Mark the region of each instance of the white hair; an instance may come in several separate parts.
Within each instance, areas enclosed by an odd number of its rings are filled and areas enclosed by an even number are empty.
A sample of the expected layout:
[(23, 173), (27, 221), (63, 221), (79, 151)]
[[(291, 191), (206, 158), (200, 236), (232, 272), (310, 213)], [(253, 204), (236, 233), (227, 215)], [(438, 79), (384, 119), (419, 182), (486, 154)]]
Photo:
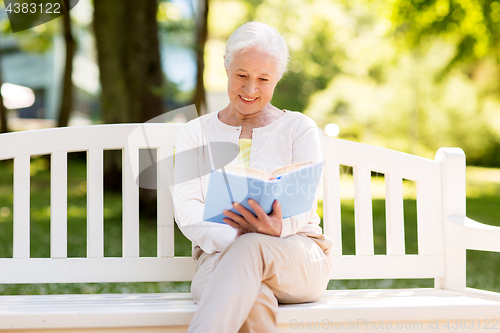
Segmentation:
[(274, 58), (280, 73), (280, 77), (286, 72), (289, 59), (289, 51), (285, 40), (274, 27), (258, 22), (248, 22), (241, 26), (231, 34), (227, 42), (225, 50), (225, 67), (227, 70), (235, 55), (253, 49), (268, 54)]

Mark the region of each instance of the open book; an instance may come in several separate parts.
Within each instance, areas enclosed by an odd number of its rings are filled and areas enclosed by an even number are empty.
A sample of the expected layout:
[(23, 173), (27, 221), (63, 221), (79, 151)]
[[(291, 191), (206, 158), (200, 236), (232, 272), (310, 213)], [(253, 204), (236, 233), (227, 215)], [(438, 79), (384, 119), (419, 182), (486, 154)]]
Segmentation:
[(248, 199), (252, 199), (259, 203), (266, 213), (270, 214), (274, 200), (278, 200), (281, 205), (283, 216), (285, 218), (306, 212), (311, 209), (318, 187), (324, 161), (319, 162), (307, 162), (294, 164), (277, 169), (270, 174), (258, 169), (236, 166), (227, 166), (211, 173), (206, 199), (203, 220), (208, 221), (222, 223), (225, 216), (222, 212), (227, 209), (239, 214), (232, 206), (233, 201), (239, 203), (255, 214), (254, 210), (248, 205)]

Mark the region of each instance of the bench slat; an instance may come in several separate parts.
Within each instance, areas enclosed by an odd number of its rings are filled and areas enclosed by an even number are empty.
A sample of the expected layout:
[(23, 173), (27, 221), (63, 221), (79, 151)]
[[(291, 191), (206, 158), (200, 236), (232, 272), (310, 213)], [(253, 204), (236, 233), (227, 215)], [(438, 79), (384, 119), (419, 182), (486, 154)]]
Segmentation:
[(386, 229), (387, 255), (405, 255), (405, 242), (404, 219), (403, 196), (403, 182), (402, 177), (390, 173), (385, 175), (386, 195)]
[(355, 217), (355, 243), (356, 255), (366, 255), (370, 256), (374, 254), (373, 229), (372, 204), (371, 191), (371, 173), (367, 166), (354, 166), (353, 170), (354, 182)]
[(173, 206), (173, 202), (169, 185), (173, 184), (173, 172), (168, 172), (173, 170), (173, 158), (168, 158), (174, 154), (173, 147), (160, 147), (157, 151), (157, 159), (158, 163), (157, 174), (158, 183), (157, 198), (157, 210), (158, 214), (157, 219), (157, 253), (158, 257), (174, 257), (174, 227)]
[[(57, 151), (65, 151), (70, 152), (87, 151), (90, 149), (121, 149), (128, 146), (135, 146), (141, 148), (156, 148), (162, 146), (175, 146), (178, 135), (184, 124), (116, 124), (96, 125), (76, 127), (64, 127), (9, 133), (2, 134), (0, 140), (0, 160), (13, 158), (17, 156), (30, 155), (39, 155), (50, 154)], [(147, 144), (144, 138), (142, 127), (146, 127), (148, 135), (147, 138)], [(20, 144), (20, 142), (25, 143), (30, 144)]]
[(406, 255), (402, 256), (376, 255), (371, 256), (349, 255), (331, 257), (333, 262), (331, 276), (332, 279), (390, 279), (416, 278), (432, 278), (444, 276), (443, 256)]
[(50, 197), (50, 254), (51, 258), (67, 258), (67, 152), (56, 152), (51, 154)]
[(100, 258), (104, 256), (104, 244), (103, 207), (103, 149), (92, 149), (87, 152), (87, 257), (92, 258)]
[(14, 157), (13, 197), (13, 258), (30, 258), (30, 156), (28, 155)]
[(160, 258), (155, 257), (125, 258), (106, 258), (71, 258), (63, 259), (41, 258), (24, 258), (20, 259), (0, 258), (0, 266), (2, 270), (0, 277), (0, 283), (7, 284), (32, 283), (97, 283), (120, 282), (151, 282), (174, 281), (191, 281), (195, 271), (195, 263), (191, 257)]
[(439, 178), (429, 177), (429, 181), (423, 181), (417, 182), (417, 216), (418, 248), (418, 253), (426, 255), (429, 254), (444, 254), (443, 241), (443, 225), (441, 217), (442, 216), (441, 187)]
[(340, 166), (338, 162), (330, 160), (326, 160), (325, 163), (323, 178), (323, 225), (324, 233), (331, 238), (333, 242), (332, 255), (337, 256), (342, 255), (342, 238), (341, 215), (340, 181)]
[(406, 179), (415, 181), (423, 179), (428, 179), (428, 177), (440, 176), (440, 166), (435, 161), (412, 155), (388, 149), (344, 140), (325, 137), (320, 138), (322, 147), (322, 151), (325, 158), (327, 153), (335, 157), (341, 165), (353, 166), (360, 165), (368, 166), (373, 171), (384, 173), (398, 172)]
[[(0, 258), (0, 266), (2, 270), (0, 277), (0, 283), (10, 284), (23, 283), (89, 283), (112, 282), (150, 282), (173, 281), (191, 281), (195, 271), (195, 264), (191, 257), (160, 258), (156, 257), (124, 258), (79, 258), (57, 259), (48, 258), (10, 259)], [(369, 256), (351, 256), (345, 255), (332, 257), (333, 268), (331, 274), (331, 279), (386, 279), (409, 278), (432, 278), (444, 276), (443, 256), (430, 256), (416, 255), (394, 256), (379, 255)]]
[(122, 162), (122, 168), (123, 186), (122, 194), (123, 206), (122, 210), (123, 236), (123, 254), (122, 252), (123, 257), (139, 257), (139, 189), (135, 175), (139, 175), (139, 149), (136, 147), (128, 147), (123, 149)]

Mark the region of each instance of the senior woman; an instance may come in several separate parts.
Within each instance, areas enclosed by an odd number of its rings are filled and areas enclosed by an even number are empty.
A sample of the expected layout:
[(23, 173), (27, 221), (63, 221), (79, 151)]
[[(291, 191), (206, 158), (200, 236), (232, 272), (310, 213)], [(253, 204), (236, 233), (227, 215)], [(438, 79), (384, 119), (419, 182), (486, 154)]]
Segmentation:
[[(193, 257), (196, 263), (196, 272), (191, 285), (192, 297), (199, 306), (187, 332), (276, 332), (278, 303), (295, 303), (315, 301), (321, 297), (329, 281), (331, 265), (329, 253), (331, 241), (321, 233), (316, 201), (309, 212), (283, 219), (279, 202), (274, 201), (272, 213), (266, 214), (256, 202), (250, 200), (248, 204), (254, 209), (256, 215), (237, 203), (232, 204), (240, 214), (224, 211), (226, 225), (203, 221), (203, 211), (209, 176), (202, 172), (211, 158), (209, 143), (218, 142), (232, 143), (240, 147), (239, 154), (228, 165), (244, 165), (270, 172), (277, 168), (294, 163), (322, 160), (316, 124), (303, 114), (280, 109), (270, 104), (276, 86), (286, 69), (289, 55), (285, 40), (273, 27), (257, 22), (250, 22), (241, 26), (228, 39), (224, 59), (228, 80), (229, 105), (218, 112), (205, 115), (190, 122), (180, 131), (175, 154), (185, 151), (191, 154), (190, 164), (176, 163), (174, 197), (176, 220), (181, 230), (194, 244)], [(194, 173), (195, 177), (186, 177), (186, 173)], [(184, 176), (191, 180), (180, 181)]]

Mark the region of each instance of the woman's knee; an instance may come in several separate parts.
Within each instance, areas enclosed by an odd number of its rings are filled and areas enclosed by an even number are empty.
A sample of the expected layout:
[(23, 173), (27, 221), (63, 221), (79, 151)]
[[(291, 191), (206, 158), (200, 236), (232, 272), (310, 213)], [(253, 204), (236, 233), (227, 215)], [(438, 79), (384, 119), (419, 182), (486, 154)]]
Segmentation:
[(241, 264), (247, 266), (251, 266), (253, 262), (261, 267), (263, 259), (268, 256), (268, 249), (266, 244), (269, 242), (269, 238), (275, 238), (275, 237), (257, 233), (248, 233), (238, 237), (222, 254), (224, 261), (230, 260), (233, 265)]
[(257, 233), (247, 233), (237, 237), (231, 247), (232, 248), (251, 250), (252, 249), (258, 249), (260, 250), (265, 242), (269, 241), (270, 238), (275, 238), (275, 237), (263, 234)]

